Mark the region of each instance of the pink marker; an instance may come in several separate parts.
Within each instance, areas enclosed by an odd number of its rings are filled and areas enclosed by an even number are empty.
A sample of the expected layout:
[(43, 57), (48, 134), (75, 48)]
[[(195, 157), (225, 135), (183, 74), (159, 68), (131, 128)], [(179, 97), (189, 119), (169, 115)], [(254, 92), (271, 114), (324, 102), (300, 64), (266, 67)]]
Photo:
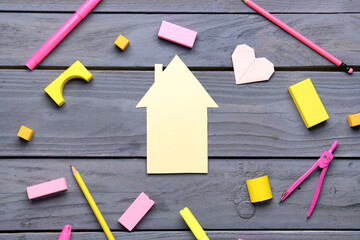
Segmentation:
[(197, 34), (197, 32), (177, 25), (170, 23), (166, 21), (162, 21), (162, 23), (158, 33), (158, 37), (178, 44), (191, 48), (193, 47)]
[(45, 43), (26, 63), (27, 67), (31, 70), (33, 70), (51, 51), (70, 33), (92, 10), (101, 0), (87, 0), (61, 27), (45, 42)]
[(59, 240), (70, 240), (71, 234), (71, 226), (69, 225), (65, 225), (58, 239)]
[(243, 0), (245, 3), (256, 11), (275, 24), (309, 47), (336, 65), (342, 70), (350, 74), (353, 72), (353, 69), (348, 66), (344, 63), (326, 51), (308, 39), (296, 31), (268, 12), (264, 9), (259, 6), (251, 0)]
[(145, 215), (155, 203), (154, 201), (149, 198), (146, 194), (142, 192), (131, 205), (119, 219), (118, 221), (126, 228), (130, 231), (134, 230), (133, 229), (138, 223)]
[(59, 179), (58, 179), (40, 184), (29, 187), (27, 189), (28, 198), (31, 199), (33, 199), (41, 197), (59, 192), (67, 190), (67, 184), (65, 178), (61, 178)]

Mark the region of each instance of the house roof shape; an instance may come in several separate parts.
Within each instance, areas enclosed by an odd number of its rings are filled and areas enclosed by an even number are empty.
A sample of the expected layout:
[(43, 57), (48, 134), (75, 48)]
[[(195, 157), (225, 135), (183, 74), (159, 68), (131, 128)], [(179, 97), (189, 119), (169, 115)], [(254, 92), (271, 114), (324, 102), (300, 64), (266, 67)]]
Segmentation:
[(217, 108), (218, 106), (194, 75), (176, 54), (172, 61), (168, 65), (164, 71), (162, 71), (162, 64), (155, 64), (155, 81), (148, 91), (139, 102), (136, 107), (151, 107), (155, 106), (184, 107), (212, 107)]

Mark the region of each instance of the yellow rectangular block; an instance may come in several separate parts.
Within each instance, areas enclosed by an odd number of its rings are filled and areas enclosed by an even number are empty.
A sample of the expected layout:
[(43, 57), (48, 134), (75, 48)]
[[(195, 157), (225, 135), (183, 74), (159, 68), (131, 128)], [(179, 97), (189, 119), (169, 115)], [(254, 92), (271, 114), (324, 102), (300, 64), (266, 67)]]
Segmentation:
[(30, 141), (30, 140), (32, 137), (34, 133), (34, 130), (31, 129), (26, 127), (27, 126), (21, 126), (21, 127), (17, 135), (19, 137), (24, 139), (28, 141)]
[(124, 36), (120, 35), (119, 36), (114, 43), (115, 43), (116, 46), (120, 48), (120, 49), (124, 51), (127, 47), (129, 44), (129, 40), (127, 40)]
[(360, 124), (360, 113), (356, 113), (358, 114), (355, 114), (347, 116), (348, 121), (351, 128), (352, 127), (359, 126)]
[(298, 83), (288, 88), (289, 91), (292, 97), (303, 120), (307, 128), (310, 128), (320, 123), (329, 119), (329, 117), (309, 77), (308, 79)]

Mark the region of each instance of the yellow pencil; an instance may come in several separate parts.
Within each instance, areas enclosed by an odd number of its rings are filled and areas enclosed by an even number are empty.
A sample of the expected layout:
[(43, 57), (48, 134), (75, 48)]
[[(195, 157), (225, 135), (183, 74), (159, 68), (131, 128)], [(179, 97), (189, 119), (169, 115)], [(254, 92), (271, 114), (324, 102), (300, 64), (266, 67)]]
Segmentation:
[(109, 240), (115, 240), (109, 228), (102, 215), (97, 206), (90, 193), (78, 171), (72, 166), (71, 166), (73, 174), (77, 182), (80, 187), (90, 206), (93, 211), (103, 230)]

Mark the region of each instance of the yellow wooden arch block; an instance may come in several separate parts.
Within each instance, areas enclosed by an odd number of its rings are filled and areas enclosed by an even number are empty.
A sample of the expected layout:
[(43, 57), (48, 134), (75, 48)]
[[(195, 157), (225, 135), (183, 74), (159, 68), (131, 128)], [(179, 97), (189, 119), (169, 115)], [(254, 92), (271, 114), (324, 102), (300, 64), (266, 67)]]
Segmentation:
[(62, 93), (64, 85), (70, 80), (76, 78), (80, 78), (88, 82), (93, 78), (92, 74), (85, 68), (81, 62), (77, 60), (77, 61), (73, 64), (57, 78), (43, 90), (55, 101), (58, 106), (62, 106), (65, 102)]

